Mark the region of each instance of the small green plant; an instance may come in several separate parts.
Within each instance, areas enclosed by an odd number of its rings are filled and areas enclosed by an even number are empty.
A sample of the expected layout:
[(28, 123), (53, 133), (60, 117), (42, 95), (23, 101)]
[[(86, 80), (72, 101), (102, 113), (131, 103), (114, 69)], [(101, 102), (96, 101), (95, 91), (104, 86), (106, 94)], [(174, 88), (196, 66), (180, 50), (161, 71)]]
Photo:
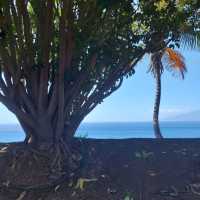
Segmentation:
[(88, 133), (81, 133), (81, 135), (80, 133), (78, 137), (81, 139), (85, 139), (88, 138)]
[(155, 154), (152, 152), (147, 152), (144, 150), (140, 151), (142, 152), (135, 152), (135, 156), (136, 158), (144, 160), (148, 159), (148, 158), (153, 156)]
[(134, 196), (132, 196), (134, 195), (128, 192), (125, 196), (123, 200), (135, 200)]

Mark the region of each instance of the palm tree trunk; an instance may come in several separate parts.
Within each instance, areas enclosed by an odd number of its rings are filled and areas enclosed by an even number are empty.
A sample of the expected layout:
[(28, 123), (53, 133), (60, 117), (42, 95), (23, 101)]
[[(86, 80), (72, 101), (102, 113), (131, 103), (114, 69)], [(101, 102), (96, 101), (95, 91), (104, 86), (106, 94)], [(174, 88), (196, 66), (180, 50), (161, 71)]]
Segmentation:
[(161, 97), (161, 71), (159, 65), (159, 63), (156, 63), (157, 66), (155, 66), (155, 71), (156, 87), (156, 92), (154, 108), (153, 115), (153, 123), (154, 133), (156, 138), (163, 138), (162, 134), (160, 130), (159, 121), (159, 112)]

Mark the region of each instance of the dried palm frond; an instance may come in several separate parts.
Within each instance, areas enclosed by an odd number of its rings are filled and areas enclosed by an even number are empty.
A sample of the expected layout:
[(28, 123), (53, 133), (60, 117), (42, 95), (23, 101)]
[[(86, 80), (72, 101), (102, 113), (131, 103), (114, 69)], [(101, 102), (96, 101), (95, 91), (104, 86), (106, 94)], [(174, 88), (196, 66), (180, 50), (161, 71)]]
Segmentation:
[(184, 79), (184, 75), (187, 71), (185, 63), (184, 58), (179, 52), (174, 50), (170, 48), (166, 48), (164, 52), (165, 52), (163, 58), (163, 59), (165, 63), (166, 68), (171, 72), (174, 74), (172, 75), (176, 75), (177, 73), (181, 75), (182, 79)]

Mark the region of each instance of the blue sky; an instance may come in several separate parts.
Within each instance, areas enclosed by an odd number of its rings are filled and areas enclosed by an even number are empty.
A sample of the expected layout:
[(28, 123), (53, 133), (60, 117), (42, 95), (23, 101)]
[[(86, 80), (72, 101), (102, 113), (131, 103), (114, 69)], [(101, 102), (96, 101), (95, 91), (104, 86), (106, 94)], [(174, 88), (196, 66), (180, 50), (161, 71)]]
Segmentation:
[[(155, 83), (154, 79), (150, 73), (146, 73), (149, 65), (149, 58), (147, 55), (136, 67), (136, 71), (135, 75), (125, 81), (120, 89), (114, 93), (109, 97), (91, 113), (86, 117), (85, 121), (90, 121), (94, 122), (99, 121), (151, 121), (152, 117), (152, 112), (154, 103), (155, 87)], [(171, 120), (169, 119), (184, 114), (191, 113), (195, 111), (200, 111), (200, 94), (199, 90), (200, 84), (200, 52), (194, 51), (186, 51), (182, 50), (181, 53), (184, 55), (188, 71), (184, 80), (173, 77), (167, 70), (162, 77), (162, 89), (161, 110), (161, 114), (160, 118), (163, 120)]]
[[(137, 66), (135, 75), (125, 80), (122, 86), (118, 90), (105, 100), (102, 104), (97, 106), (94, 111), (86, 117), (84, 121), (89, 122), (99, 122), (122, 121), (151, 121), (154, 101), (155, 87), (155, 81), (150, 73), (146, 73), (149, 65), (149, 59), (146, 55), (141, 62)], [(184, 55), (188, 71), (186, 75), (185, 80), (178, 79), (174, 77), (167, 71), (162, 77), (162, 89), (161, 112), (161, 119), (165, 120), (196, 111), (200, 111), (200, 94), (199, 90), (200, 84), (200, 52), (194, 51), (186, 51), (182, 50), (181, 53)], [(13, 114), (12, 114), (2, 105), (0, 105), (0, 123), (16, 123), (17, 121)]]

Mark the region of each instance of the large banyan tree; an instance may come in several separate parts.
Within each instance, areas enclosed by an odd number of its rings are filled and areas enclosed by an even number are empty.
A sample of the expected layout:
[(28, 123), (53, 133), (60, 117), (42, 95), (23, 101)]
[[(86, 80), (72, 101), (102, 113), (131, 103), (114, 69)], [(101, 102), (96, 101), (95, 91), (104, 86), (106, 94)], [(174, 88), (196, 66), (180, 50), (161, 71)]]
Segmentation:
[[(145, 1), (117, 0), (104, 1), (99, 0), (6, 0), (0, 0), (0, 100), (9, 110), (15, 114), (24, 130), (26, 135), (26, 141), (38, 143), (55, 143), (73, 136), (77, 128), (86, 115), (90, 112), (109, 95), (121, 86), (124, 77), (134, 74), (134, 67), (144, 54), (155, 50), (157, 46), (161, 48), (166, 45), (165, 38), (176, 42), (179, 36), (177, 32), (180, 21), (184, 21), (187, 15), (177, 9), (175, 1), (155, 1), (149, 2)], [(162, 45), (157, 41), (161, 41), (158, 35), (162, 36)]]
[(96, 105), (100, 103), (113, 92), (121, 86), (124, 76), (133, 74), (133, 66), (144, 53), (142, 49), (139, 45), (140, 37), (132, 32), (131, 25), (132, 21), (133, 9), (130, 1), (115, 1), (111, 2), (96, 0), (36, 0), (2, 0), (0, 11), (0, 65), (1, 69), (0, 84), (1, 91), (0, 96), (0, 100), (9, 110), (15, 114), (26, 134), (26, 141), (30, 140), (38, 143), (45, 142), (52, 143), (74, 135), (77, 128), (86, 115), (94, 109)]

